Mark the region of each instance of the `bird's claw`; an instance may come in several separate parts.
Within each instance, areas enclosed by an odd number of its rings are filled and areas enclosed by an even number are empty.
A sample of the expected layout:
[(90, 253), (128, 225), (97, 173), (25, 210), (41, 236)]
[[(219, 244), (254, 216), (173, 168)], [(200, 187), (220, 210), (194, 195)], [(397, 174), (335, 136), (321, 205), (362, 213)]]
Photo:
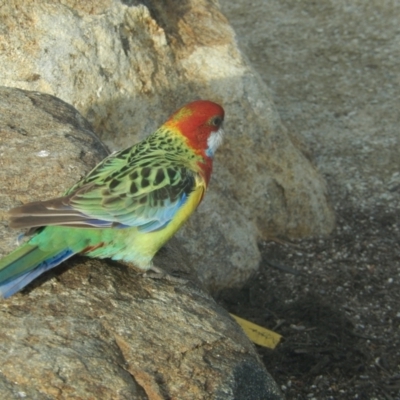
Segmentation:
[(166, 280), (174, 283), (185, 284), (189, 281), (188, 280), (183, 278), (177, 277), (168, 273), (160, 268), (153, 266), (151, 266), (149, 270), (143, 275), (146, 277), (154, 279), (164, 279)]

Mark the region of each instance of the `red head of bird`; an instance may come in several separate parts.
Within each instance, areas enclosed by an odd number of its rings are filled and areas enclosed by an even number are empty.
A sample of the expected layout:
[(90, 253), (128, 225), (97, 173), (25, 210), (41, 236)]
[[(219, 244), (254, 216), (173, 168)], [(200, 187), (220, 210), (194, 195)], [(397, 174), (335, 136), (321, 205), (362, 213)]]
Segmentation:
[(195, 152), (203, 157), (205, 163), (202, 167), (207, 182), (208, 184), (212, 169), (212, 159), (216, 150), (222, 142), (224, 132), (223, 131), (224, 110), (221, 106), (213, 102), (205, 100), (199, 100), (187, 104), (172, 115), (165, 124), (169, 128), (181, 134), (187, 139), (187, 143)]

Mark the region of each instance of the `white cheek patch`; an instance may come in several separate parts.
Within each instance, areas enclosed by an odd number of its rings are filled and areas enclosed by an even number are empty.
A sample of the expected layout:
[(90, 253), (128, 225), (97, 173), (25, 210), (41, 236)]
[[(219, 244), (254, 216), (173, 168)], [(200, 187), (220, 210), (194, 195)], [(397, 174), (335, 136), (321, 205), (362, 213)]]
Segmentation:
[(206, 151), (207, 156), (212, 157), (213, 157), (215, 152), (222, 142), (224, 133), (222, 126), (218, 131), (214, 132), (211, 133), (207, 141), (207, 143), (208, 147)]

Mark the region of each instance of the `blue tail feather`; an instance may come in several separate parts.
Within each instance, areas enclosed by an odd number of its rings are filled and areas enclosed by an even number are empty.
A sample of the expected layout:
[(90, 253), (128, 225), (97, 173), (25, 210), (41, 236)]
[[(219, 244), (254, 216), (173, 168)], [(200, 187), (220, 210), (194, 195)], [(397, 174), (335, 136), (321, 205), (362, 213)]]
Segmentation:
[(40, 263), (35, 267), (27, 272), (19, 275), (16, 277), (11, 277), (0, 283), (0, 297), (7, 298), (19, 291), (27, 285), (37, 277), (47, 271), (55, 267), (61, 263), (75, 254), (75, 252), (69, 249), (65, 249), (59, 253)]

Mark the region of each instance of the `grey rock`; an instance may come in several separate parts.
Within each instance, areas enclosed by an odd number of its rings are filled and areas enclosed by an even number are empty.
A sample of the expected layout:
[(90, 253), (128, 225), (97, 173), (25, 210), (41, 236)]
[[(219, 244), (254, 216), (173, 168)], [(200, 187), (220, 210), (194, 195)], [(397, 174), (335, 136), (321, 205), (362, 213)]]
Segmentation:
[(0, 256), (3, 256), (15, 247), (17, 232), (8, 228), (7, 219), (7, 211), (11, 208), (27, 202), (48, 199), (60, 196), (82, 176), (87, 173), (109, 153), (98, 138), (92, 133), (90, 124), (73, 107), (51, 95), (35, 92), (30, 92), (12, 88), (0, 87), (0, 180), (2, 188), (0, 192)]
[[(114, 262), (107, 262), (76, 257), (57, 270), (39, 279), (24, 292), (0, 303), (0, 357), (2, 364), (0, 379), (0, 392), (6, 394), (3, 398), (20, 398), (19, 393), (25, 393), (27, 398), (41, 398), (164, 399), (168, 398), (195, 399), (213, 398), (234, 399), (280, 399), (279, 390), (261, 363), (252, 345), (238, 326), (206, 293), (191, 283), (183, 285), (147, 278), (128, 267)], [(167, 268), (173, 266), (176, 271), (185, 263), (181, 250), (176, 250), (174, 241), (158, 255), (157, 264)]]
[[(289, 132), (298, 132), (299, 139), (313, 149), (312, 157), (317, 169), (329, 182), (330, 195), (337, 209), (338, 202), (370, 214), (370, 210), (383, 209), (396, 211), (399, 207), (398, 184), (390, 185), (398, 177), (400, 154), (398, 113), (392, 111), (398, 109), (399, 87), (396, 83), (399, 54), (396, 35), (392, 30), (399, 22), (400, 2), (386, 2), (380, 7), (370, 7), (368, 3), (349, 3), (344, 0), (315, 3), (312, 7), (302, 2), (274, 3), (257, 0), (249, 7), (246, 1), (219, 0), (223, 11), (236, 31), (239, 45), (261, 77), (273, 89), (275, 103)], [(380, 46), (376, 46), (376, 40), (381, 40)]]

